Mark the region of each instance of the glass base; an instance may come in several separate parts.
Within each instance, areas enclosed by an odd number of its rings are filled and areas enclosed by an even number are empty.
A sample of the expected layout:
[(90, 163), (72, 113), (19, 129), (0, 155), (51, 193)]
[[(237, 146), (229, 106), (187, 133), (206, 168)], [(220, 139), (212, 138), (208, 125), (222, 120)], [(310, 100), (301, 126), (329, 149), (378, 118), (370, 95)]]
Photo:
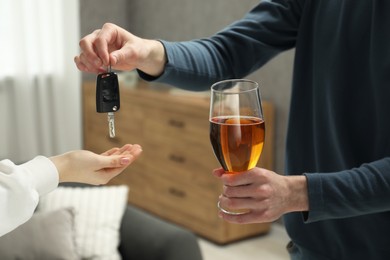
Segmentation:
[(241, 215), (249, 213), (251, 211), (248, 209), (240, 209), (236, 210), (232, 211), (234, 210), (229, 210), (225, 209), (220, 206), (220, 202), (218, 201), (217, 205), (218, 209), (222, 211), (223, 213), (231, 215)]

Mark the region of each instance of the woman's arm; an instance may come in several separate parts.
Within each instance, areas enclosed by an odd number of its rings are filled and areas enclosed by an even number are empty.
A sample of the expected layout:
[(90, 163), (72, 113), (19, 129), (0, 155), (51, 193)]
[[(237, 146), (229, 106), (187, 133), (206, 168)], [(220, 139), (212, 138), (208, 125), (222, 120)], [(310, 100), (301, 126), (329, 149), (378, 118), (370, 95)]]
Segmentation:
[(32, 215), (39, 201), (39, 197), (53, 190), (57, 187), (59, 182), (74, 182), (85, 183), (95, 185), (105, 184), (114, 177), (118, 175), (140, 156), (142, 150), (140, 146), (127, 144), (120, 148), (113, 148), (100, 155), (85, 150), (73, 151), (60, 155), (49, 158), (42, 156), (38, 156), (30, 161), (20, 165), (15, 165), (11, 160), (4, 160), (0, 161), (0, 237), (27, 221)]
[(38, 203), (40, 194), (41, 196), (56, 188), (59, 182), (59, 176), (55, 166), (47, 157), (39, 156), (24, 164), (18, 166), (9, 160), (4, 160), (0, 162), (0, 236), (4, 235), (29, 219), (32, 215)]

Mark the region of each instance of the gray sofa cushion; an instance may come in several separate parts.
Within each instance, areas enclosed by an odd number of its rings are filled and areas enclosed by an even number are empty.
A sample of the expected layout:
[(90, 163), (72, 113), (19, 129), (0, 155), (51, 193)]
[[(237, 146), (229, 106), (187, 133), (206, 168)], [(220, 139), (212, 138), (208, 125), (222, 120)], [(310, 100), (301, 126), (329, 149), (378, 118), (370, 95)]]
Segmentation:
[(1, 237), (0, 238), (0, 259), (13, 259), (34, 260), (38, 259), (45, 260), (58, 259), (75, 260), (81, 258), (77, 255), (74, 234), (74, 214), (73, 209), (69, 208), (62, 209), (46, 213), (35, 213), (31, 219), (11, 232)]
[(124, 215), (120, 231), (121, 235), (121, 243), (119, 249), (123, 258), (127, 260), (133, 259), (140, 260), (201, 260), (202, 257), (197, 238), (193, 233), (185, 229), (155, 217), (139, 209), (132, 206), (128, 206)]

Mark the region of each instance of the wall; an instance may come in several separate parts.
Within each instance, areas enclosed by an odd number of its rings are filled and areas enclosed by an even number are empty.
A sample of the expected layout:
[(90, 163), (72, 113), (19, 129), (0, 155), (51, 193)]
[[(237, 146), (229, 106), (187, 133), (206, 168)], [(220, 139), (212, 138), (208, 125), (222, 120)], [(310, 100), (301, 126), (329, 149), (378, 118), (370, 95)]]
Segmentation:
[[(96, 0), (81, 0), (81, 34), (85, 35), (102, 26), (106, 22), (113, 22), (125, 28), (138, 36), (148, 38), (158, 38), (173, 41), (178, 41), (210, 36), (227, 25), (243, 16), (248, 10), (259, 2), (258, 0), (239, 1), (235, 0), (160, 0), (114, 0), (110, 1)], [(260, 83), (263, 98), (272, 101), (276, 107), (276, 125), (275, 170), (282, 174), (284, 170), (284, 159), (286, 124), (288, 115), (292, 69), (293, 51), (289, 51), (278, 56), (260, 70), (247, 77)], [(92, 77), (84, 75), (84, 78)]]

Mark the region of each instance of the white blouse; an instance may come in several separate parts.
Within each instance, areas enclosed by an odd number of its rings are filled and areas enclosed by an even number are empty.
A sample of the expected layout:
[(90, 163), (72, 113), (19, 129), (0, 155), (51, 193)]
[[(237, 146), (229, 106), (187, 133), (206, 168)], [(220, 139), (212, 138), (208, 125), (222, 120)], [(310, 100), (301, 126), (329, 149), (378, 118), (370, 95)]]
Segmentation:
[(16, 165), (11, 161), (7, 159), (0, 161), (0, 236), (1, 236), (11, 231), (31, 218), (39, 202), (39, 197), (53, 190), (58, 186), (59, 178), (57, 169), (49, 158), (42, 156), (37, 156), (32, 160), (20, 165)]

